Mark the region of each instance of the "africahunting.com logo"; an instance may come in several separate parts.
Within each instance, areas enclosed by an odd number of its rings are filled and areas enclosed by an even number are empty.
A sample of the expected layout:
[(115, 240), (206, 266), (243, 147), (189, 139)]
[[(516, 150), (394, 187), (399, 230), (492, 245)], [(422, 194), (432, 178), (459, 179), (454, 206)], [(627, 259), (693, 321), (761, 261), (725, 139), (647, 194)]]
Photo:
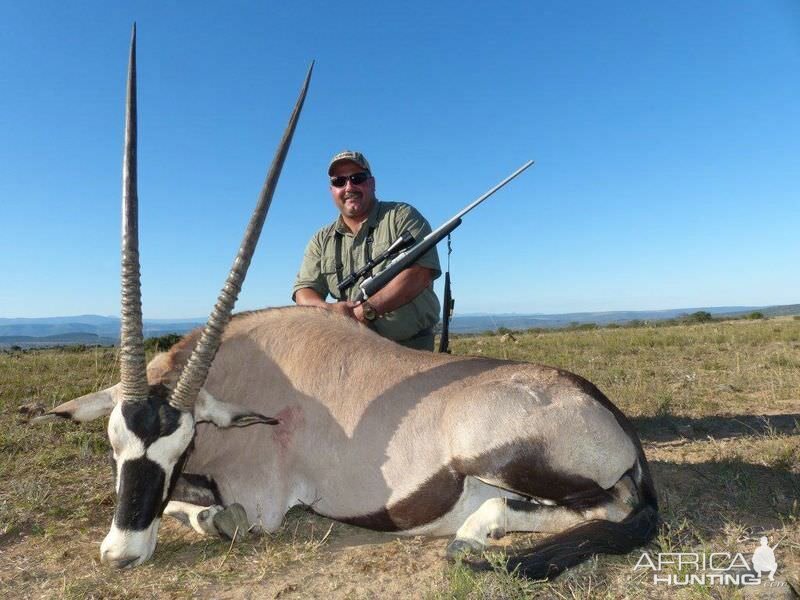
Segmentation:
[(759, 545), (755, 549), (750, 560), (742, 553), (720, 552), (673, 552), (652, 554), (644, 551), (632, 570), (636, 571), (644, 569), (652, 572), (652, 582), (657, 585), (681, 586), (696, 585), (761, 585), (763, 576), (770, 582), (774, 582), (774, 577), (778, 569), (774, 551), (780, 542), (773, 547), (768, 546), (768, 537), (761, 537)]

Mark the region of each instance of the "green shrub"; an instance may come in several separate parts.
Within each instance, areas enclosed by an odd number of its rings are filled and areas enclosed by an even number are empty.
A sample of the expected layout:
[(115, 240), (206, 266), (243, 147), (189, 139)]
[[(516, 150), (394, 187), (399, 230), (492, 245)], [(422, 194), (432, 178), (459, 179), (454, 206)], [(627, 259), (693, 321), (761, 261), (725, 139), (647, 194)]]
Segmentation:
[(712, 316), (709, 312), (705, 311), (698, 311), (687, 315), (683, 320), (688, 323), (700, 323), (709, 322), (713, 320)]
[(157, 352), (161, 351), (165, 351), (172, 347), (176, 343), (181, 340), (183, 336), (173, 333), (157, 337), (147, 338), (144, 343), (145, 349), (147, 351), (153, 351)]

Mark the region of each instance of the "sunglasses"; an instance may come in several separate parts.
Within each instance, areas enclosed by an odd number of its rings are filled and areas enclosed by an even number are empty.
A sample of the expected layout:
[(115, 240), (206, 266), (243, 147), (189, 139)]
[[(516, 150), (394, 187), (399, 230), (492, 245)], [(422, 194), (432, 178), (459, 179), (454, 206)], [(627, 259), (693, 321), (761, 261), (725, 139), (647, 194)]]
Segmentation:
[(371, 174), (367, 172), (359, 172), (346, 176), (338, 176), (330, 178), (330, 185), (336, 188), (342, 188), (349, 182), (354, 185), (358, 185), (362, 184), (370, 178)]

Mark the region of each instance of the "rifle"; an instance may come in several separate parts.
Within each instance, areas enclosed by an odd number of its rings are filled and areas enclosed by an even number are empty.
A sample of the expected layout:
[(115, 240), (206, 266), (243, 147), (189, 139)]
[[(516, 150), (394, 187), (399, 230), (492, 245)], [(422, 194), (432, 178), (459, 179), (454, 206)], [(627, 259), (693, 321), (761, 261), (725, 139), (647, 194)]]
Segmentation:
[(412, 247), (396, 256), (383, 271), (364, 280), (359, 286), (360, 290), (354, 301), (358, 303), (364, 302), (378, 291), (384, 287), (402, 271), (413, 264), (426, 252), (459, 226), (462, 222), (462, 217), (532, 165), (534, 161), (530, 160), (521, 167), (502, 181), (475, 200), (446, 222), (426, 236)]
[(367, 274), (377, 265), (381, 263), (385, 260), (394, 258), (400, 251), (406, 249), (416, 241), (410, 232), (406, 231), (396, 240), (382, 253), (378, 256), (369, 260), (363, 267), (351, 273), (338, 284), (340, 297), (345, 298), (344, 292), (354, 285), (359, 279)]

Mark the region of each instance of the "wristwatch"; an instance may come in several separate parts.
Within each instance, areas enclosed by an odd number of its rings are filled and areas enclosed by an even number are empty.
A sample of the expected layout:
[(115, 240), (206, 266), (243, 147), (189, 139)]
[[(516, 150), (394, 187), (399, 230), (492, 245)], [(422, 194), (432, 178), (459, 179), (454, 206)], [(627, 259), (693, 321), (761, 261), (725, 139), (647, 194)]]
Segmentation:
[(379, 316), (376, 310), (370, 303), (366, 301), (361, 304), (364, 317), (367, 321), (373, 321)]

